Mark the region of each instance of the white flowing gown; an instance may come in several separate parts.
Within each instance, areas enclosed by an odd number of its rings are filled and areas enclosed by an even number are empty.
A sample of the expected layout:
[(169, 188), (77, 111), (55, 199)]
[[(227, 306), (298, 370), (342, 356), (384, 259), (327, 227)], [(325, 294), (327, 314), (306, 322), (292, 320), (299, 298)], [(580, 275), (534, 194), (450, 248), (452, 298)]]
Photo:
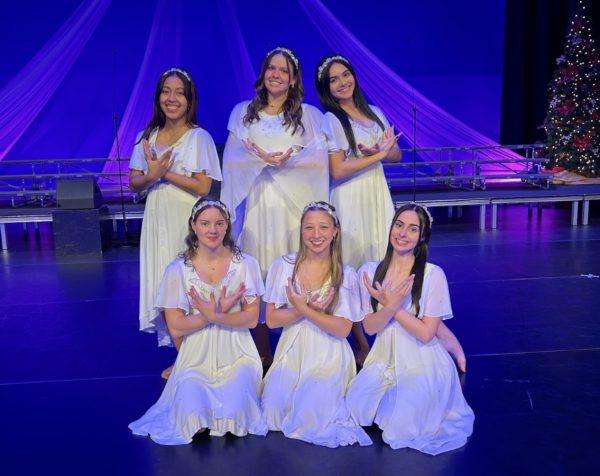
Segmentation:
[[(149, 436), (157, 443), (168, 445), (187, 444), (201, 428), (208, 428), (212, 436), (222, 436), (228, 432), (240, 437), (247, 434), (266, 435), (267, 427), (260, 406), (260, 391), (262, 375), (262, 364), (249, 330), (210, 324), (184, 338), (171, 374), (159, 399), (141, 418), (128, 426), (134, 434)], [(245, 283), (246, 293), (243, 298), (248, 302), (258, 299), (265, 292), (257, 261), (249, 256), (243, 254), (241, 259), (232, 258), (226, 277), (218, 284), (207, 284), (198, 277), (193, 267), (181, 258), (176, 259), (167, 268), (157, 296), (156, 304), (158, 309), (177, 308), (188, 314), (198, 312), (191, 308), (186, 293), (191, 287), (195, 288), (203, 299), (208, 300), (212, 291), (218, 297), (222, 287), (226, 286), (229, 295), (234, 293), (241, 282)], [(229, 312), (238, 312), (241, 308), (239, 303)]]
[[(356, 269), (365, 262), (383, 259), (386, 250), (390, 225), (394, 214), (394, 207), (384, 173), (382, 163), (378, 162), (359, 172), (343, 179), (333, 180), (331, 184), (330, 203), (336, 207), (341, 226), (344, 260)], [(361, 160), (363, 156), (361, 152), (356, 156), (351, 153), (348, 142), (339, 119), (328, 111), (324, 116), (322, 129), (327, 139), (328, 152), (343, 151), (347, 160)], [(357, 122), (349, 120), (357, 143), (370, 147), (381, 143), (384, 132), (375, 121), (371, 126), (365, 126)], [(389, 128), (389, 123), (378, 107), (370, 105), (371, 109), (381, 120), (385, 128)]]
[[(352, 414), (361, 425), (368, 426), (375, 423), (383, 430), (382, 439), (394, 449), (409, 447), (433, 455), (461, 447), (465, 444), (473, 429), (474, 414), (463, 396), (456, 368), (451, 358), (435, 336), (427, 345), (421, 342), (392, 319), (384, 329), (379, 332), (362, 369), (350, 384), (347, 395), (347, 405)], [(420, 304), (420, 318), (426, 316), (444, 319), (453, 317), (446, 278), (442, 269), (427, 262)], [(368, 292), (361, 279), (362, 315), (373, 313)], [(371, 283), (378, 263), (372, 262), (364, 265), (359, 271), (359, 277), (366, 271)], [(403, 304), (404, 308), (415, 314), (409, 295)]]
[[(276, 258), (298, 249), (301, 213), (308, 202), (320, 200), (327, 201), (329, 193), (329, 173), (327, 152), (324, 137), (320, 131), (322, 115), (314, 106), (303, 105), (302, 123), (305, 128), (304, 134), (299, 128), (295, 133), (283, 125), (283, 114), (272, 116), (260, 111), (259, 120), (247, 125), (242, 122), (249, 102), (245, 101), (235, 106), (230, 117), (228, 127), (230, 134), (224, 150), (223, 169), (224, 178), (221, 199), (231, 211), (233, 230), (241, 249), (257, 258), (264, 277), (268, 268)], [(267, 152), (284, 152), (291, 147), (296, 151), (284, 166), (272, 166), (248, 151), (242, 142), (249, 139)]]
[[(362, 446), (371, 445), (371, 439), (349, 414), (344, 399), (348, 384), (356, 372), (354, 356), (351, 347), (345, 338), (336, 337), (322, 330), (307, 319), (303, 318), (295, 323), (284, 328), (277, 346), (273, 363), (265, 377), (262, 399), (263, 410), (270, 430), (283, 432), (285, 436), (328, 447), (346, 446), (357, 442)], [(278, 307), (290, 306), (286, 293), (287, 280), (292, 276), (295, 254), (277, 258), (269, 270), (264, 300)], [(360, 308), (358, 281), (356, 273), (351, 267), (345, 265), (343, 284), (339, 292), (339, 300), (333, 314), (355, 322), (359, 320)], [(326, 284), (322, 289), (312, 291), (324, 296), (330, 287)]]
[[(145, 207), (140, 242), (140, 272), (139, 327), (141, 331), (157, 333), (158, 345), (171, 345), (171, 339), (166, 328), (164, 317), (155, 306), (155, 297), (166, 267), (185, 247), (184, 240), (188, 230), (188, 221), (192, 208), (198, 197), (163, 179), (152, 185), (148, 191)], [(194, 128), (185, 133), (172, 147), (174, 162), (170, 170), (176, 173), (189, 176), (193, 173), (203, 173), (215, 180), (222, 180), (217, 152), (212, 138), (207, 131), (200, 128)], [(147, 174), (148, 170), (141, 142), (134, 147), (129, 168)], [(155, 147), (158, 128), (149, 137), (150, 146)]]

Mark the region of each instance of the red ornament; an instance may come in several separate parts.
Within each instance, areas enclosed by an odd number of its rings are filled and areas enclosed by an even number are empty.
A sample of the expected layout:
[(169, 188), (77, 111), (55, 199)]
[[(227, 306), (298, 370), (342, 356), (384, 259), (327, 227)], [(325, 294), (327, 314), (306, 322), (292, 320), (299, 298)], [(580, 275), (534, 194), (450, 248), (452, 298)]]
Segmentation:
[(576, 149), (580, 150), (584, 150), (591, 149), (592, 145), (591, 144), (591, 139), (590, 135), (583, 136), (583, 137), (575, 135), (574, 137), (574, 141), (573, 145)]
[(600, 59), (600, 54), (596, 51), (590, 51), (588, 55), (587, 56), (588, 61), (593, 65), (596, 63), (598, 63)]
[(572, 112), (575, 111), (575, 106), (573, 101), (567, 98), (557, 110), (562, 115), (567, 115)]
[(561, 72), (563, 76), (563, 80), (565, 83), (568, 82), (573, 81), (575, 77), (575, 75), (578, 71), (575, 67), (574, 65), (570, 64), (569, 65), (561, 70)]

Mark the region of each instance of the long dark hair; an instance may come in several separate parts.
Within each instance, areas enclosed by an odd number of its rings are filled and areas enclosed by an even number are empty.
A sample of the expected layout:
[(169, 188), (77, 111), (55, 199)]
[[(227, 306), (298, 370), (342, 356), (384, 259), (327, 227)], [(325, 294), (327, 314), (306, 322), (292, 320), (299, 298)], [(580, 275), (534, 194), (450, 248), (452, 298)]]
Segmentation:
[[(300, 128), (303, 134), (305, 129), (302, 123), (302, 103), (304, 96), (304, 89), (302, 81), (301, 68), (298, 61), (298, 67), (288, 52), (289, 48), (276, 48), (268, 53), (262, 63), (260, 73), (254, 84), (255, 92), (255, 96), (248, 105), (246, 114), (243, 119), (244, 124), (248, 125), (255, 121), (259, 120), (259, 112), (268, 105), (268, 92), (264, 81), (266, 72), (274, 55), (281, 54), (285, 58), (290, 75), (290, 80), (295, 80), (294, 85), (289, 87), (287, 97), (282, 107), (284, 119), (283, 124), (286, 128), (292, 128), (292, 135)], [(294, 58), (298, 58), (293, 51)]]
[(157, 83), (154, 94), (153, 107), (153, 115), (143, 131), (138, 143), (144, 139), (149, 139), (150, 135), (154, 129), (164, 127), (166, 121), (166, 117), (160, 106), (160, 98), (166, 79), (172, 76), (177, 76), (184, 83), (184, 93), (188, 105), (185, 118), (187, 124), (190, 128), (194, 128), (198, 127), (197, 116), (197, 94), (196, 87), (190, 74), (181, 68), (171, 68), (161, 75)]
[(343, 282), (343, 267), (342, 254), (341, 231), (339, 221), (337, 217), (335, 207), (328, 203), (323, 201), (309, 203), (303, 211), (301, 219), (299, 247), (292, 275), (292, 282), (296, 283), (296, 276), (300, 265), (306, 258), (307, 251), (302, 238), (302, 224), (307, 213), (311, 211), (322, 211), (327, 213), (332, 219), (334, 226), (338, 231), (330, 244), (329, 254), (331, 262), (330, 268), (328, 276), (335, 291), (334, 299), (325, 312), (330, 315), (337, 305), (339, 298), (339, 290)]
[[(378, 124), (383, 131), (385, 129), (382, 121), (373, 111), (369, 106), (360, 88), (354, 68), (346, 58), (336, 54), (324, 57), (318, 64), (315, 74), (315, 83), (320, 102), (325, 110), (334, 114), (340, 121), (349, 144), (350, 149), (355, 157), (358, 153), (356, 140), (347, 114), (333, 96), (330, 89), (330, 72), (331, 66), (335, 63), (341, 64), (347, 68), (353, 76), (355, 85), (352, 98), (355, 106), (361, 113)], [(322, 66), (327, 63), (325, 67)]]
[[(411, 300), (416, 312), (416, 316), (419, 316), (420, 306), (419, 302), (421, 297), (428, 252), (428, 246), (431, 230), (431, 222), (427, 211), (421, 206), (415, 203), (408, 203), (398, 208), (393, 218), (388, 237), (388, 245), (384, 259), (380, 262), (376, 269), (372, 284), (374, 287), (376, 282), (382, 283), (386, 275), (391, 262), (394, 250), (390, 240), (391, 233), (396, 221), (401, 213), (408, 210), (412, 210), (417, 214), (420, 224), (420, 232), (419, 241), (414, 250), (415, 259), (410, 274), (414, 274), (414, 283), (413, 283)], [(371, 297), (371, 303), (373, 311), (376, 312), (378, 302), (375, 298)]]
[(213, 208), (218, 209), (227, 223), (226, 231), (223, 240), (223, 245), (231, 251), (234, 259), (238, 261), (243, 257), (240, 249), (236, 244), (232, 234), (232, 229), (230, 215), (229, 211), (225, 204), (219, 200), (206, 197), (202, 197), (195, 203), (188, 221), (188, 233), (185, 238), (186, 250), (179, 254), (186, 264), (190, 264), (193, 256), (198, 245), (198, 239), (192, 227), (199, 214), (206, 209)]

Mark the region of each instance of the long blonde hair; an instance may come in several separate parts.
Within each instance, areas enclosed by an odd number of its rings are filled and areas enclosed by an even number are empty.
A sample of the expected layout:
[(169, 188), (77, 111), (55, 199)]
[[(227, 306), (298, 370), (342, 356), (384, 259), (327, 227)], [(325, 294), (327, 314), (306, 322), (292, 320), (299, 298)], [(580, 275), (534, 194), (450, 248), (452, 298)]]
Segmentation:
[(322, 201), (317, 202), (311, 202), (304, 208), (301, 219), (299, 246), (298, 252), (296, 256), (292, 277), (292, 282), (296, 284), (296, 276), (300, 266), (306, 258), (307, 250), (302, 238), (302, 224), (307, 213), (311, 211), (321, 211), (325, 212), (330, 216), (337, 231), (330, 245), (329, 253), (330, 261), (330, 269), (326, 277), (330, 279), (331, 285), (334, 289), (335, 294), (330, 306), (324, 311), (328, 314), (332, 314), (339, 300), (339, 290), (343, 282), (343, 267), (342, 254), (341, 231), (339, 220), (336, 214), (336, 209), (329, 203)]

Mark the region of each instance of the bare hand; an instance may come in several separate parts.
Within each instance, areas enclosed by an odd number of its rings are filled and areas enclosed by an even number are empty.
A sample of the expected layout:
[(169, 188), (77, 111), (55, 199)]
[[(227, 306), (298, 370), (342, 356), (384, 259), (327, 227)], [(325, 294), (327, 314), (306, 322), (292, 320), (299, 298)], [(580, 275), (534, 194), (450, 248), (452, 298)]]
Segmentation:
[(400, 282), (386, 280), (382, 283), (376, 282), (374, 287), (370, 284), (366, 271), (363, 275), (363, 281), (368, 292), (374, 298), (383, 306), (394, 310), (394, 312), (398, 310), (407, 296), (411, 293), (414, 280), (414, 275), (411, 275), (399, 281)]
[(391, 126), (385, 130), (383, 136), (381, 144), (380, 143), (379, 148), (383, 155), (383, 158), (386, 158), (393, 147), (397, 144), (397, 140), (399, 139), (402, 134), (402, 131), (395, 135), (394, 126)]
[(327, 293), (321, 298), (319, 294), (315, 293), (309, 300), (307, 304), (311, 308), (320, 312), (325, 312), (333, 301), (335, 294), (335, 289), (332, 287), (330, 287)]
[(174, 158), (172, 158), (172, 153), (174, 151), (170, 148), (158, 158), (155, 150), (151, 148), (148, 141), (145, 138), (142, 142), (144, 153), (144, 157), (148, 167), (148, 175), (152, 177), (156, 180), (158, 180), (164, 176), (169, 170), (174, 162)]
[(368, 147), (363, 144), (358, 144), (357, 146), (363, 155), (364, 156), (370, 156), (375, 154), (380, 151), (380, 148), (378, 144), (376, 144), (372, 147)]
[(369, 279), (368, 273), (365, 271), (363, 274), (363, 282), (370, 296), (380, 303), (382, 303), (382, 295), (379, 289), (378, 289), (372, 285)]
[(249, 152), (255, 155), (260, 158), (268, 164), (272, 166), (281, 166), (285, 164), (289, 159), (293, 152), (293, 148), (288, 148), (288, 150), (284, 152), (267, 152), (261, 148), (249, 139), (246, 139), (242, 141)]
[(202, 299), (194, 287), (191, 287), (189, 292), (187, 294), (190, 299), (190, 302), (193, 308), (197, 309), (207, 320), (209, 322), (213, 323), (217, 321), (217, 314), (219, 310), (217, 304), (214, 294), (214, 292), (211, 292), (210, 297), (208, 301)]
[(241, 283), (231, 296), (227, 296), (227, 287), (225, 286), (222, 287), (219, 299), (219, 307), (223, 313), (228, 313), (231, 308), (234, 307), (241, 298), (245, 293), (247, 289), (246, 288), (245, 283)]
[(297, 292), (293, 286), (291, 278), (288, 278), (288, 284), (286, 288), (286, 293), (289, 301), (296, 310), (301, 311), (305, 305), (307, 307), (307, 295), (304, 288), (300, 283), (300, 292)]

